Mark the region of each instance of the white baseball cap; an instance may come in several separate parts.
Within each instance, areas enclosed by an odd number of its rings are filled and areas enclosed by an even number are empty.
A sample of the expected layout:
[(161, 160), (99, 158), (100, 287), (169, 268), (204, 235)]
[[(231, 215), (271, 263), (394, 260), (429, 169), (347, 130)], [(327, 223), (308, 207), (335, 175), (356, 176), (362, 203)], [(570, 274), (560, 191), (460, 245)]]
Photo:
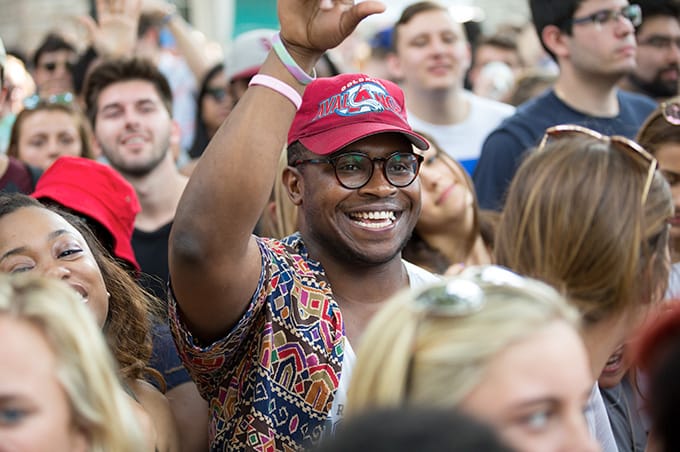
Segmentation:
[(256, 74), (265, 60), (272, 47), (271, 38), (278, 31), (271, 29), (256, 29), (238, 35), (231, 44), (231, 48), (227, 54), (225, 61), (225, 70), (228, 81), (243, 78), (249, 78)]

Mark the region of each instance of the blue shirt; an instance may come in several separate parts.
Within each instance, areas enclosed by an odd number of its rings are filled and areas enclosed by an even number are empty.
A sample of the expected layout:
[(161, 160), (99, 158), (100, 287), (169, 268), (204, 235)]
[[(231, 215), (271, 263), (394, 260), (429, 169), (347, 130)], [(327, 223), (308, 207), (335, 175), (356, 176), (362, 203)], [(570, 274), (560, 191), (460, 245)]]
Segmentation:
[(556, 96), (553, 90), (549, 90), (518, 107), (515, 114), (506, 119), (487, 138), (482, 148), (481, 155), (473, 176), (474, 183), (480, 207), (486, 209), (502, 210), (505, 193), (510, 182), (521, 162), (525, 151), (538, 145), (547, 128), (559, 124), (578, 124), (608, 135), (622, 135), (632, 139), (645, 119), (657, 106), (653, 100), (645, 96), (618, 90), (619, 115), (612, 117), (594, 117), (571, 108)]

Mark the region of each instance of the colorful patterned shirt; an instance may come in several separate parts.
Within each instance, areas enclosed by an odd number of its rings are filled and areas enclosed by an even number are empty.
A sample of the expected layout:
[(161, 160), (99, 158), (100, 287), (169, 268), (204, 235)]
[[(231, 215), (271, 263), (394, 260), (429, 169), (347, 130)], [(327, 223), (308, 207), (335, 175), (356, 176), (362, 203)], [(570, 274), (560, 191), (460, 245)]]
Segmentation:
[(209, 401), (211, 412), (210, 438), (212, 450), (293, 451), (317, 442), (321, 437), (339, 381), (343, 357), (343, 320), (322, 266), (310, 258), (300, 236), (296, 234), (283, 240), (257, 238), (263, 264), (258, 286), (246, 312), (225, 338), (205, 347), (198, 344), (181, 321), (175, 299), (170, 295), (170, 321), (180, 355), (203, 397)]

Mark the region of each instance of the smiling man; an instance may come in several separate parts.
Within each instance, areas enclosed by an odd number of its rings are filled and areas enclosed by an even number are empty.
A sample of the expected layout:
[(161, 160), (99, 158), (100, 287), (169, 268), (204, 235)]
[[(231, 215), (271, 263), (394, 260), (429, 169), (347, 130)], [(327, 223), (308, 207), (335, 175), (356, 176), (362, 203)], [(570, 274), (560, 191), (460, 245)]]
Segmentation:
[(401, 81), (408, 104), (409, 122), (414, 129), (429, 134), (443, 150), (463, 165), (471, 175), (474, 170), (485, 138), (503, 119), (514, 113), (514, 107), (476, 95), (464, 89), (464, 80), (471, 61), (470, 47), (462, 24), (455, 21), (445, 6), (434, 2), (424, 1), (407, 6), (394, 26), (392, 51), (386, 61), (393, 77)]
[[(171, 235), (170, 260), (173, 299), (170, 306), (173, 331), (184, 362), (205, 398), (211, 402), (211, 450), (297, 450), (320, 439), (341, 420), (357, 346), (367, 323), (391, 295), (404, 288), (435, 280), (435, 276), (402, 260), (401, 250), (412, 231), (420, 211), (420, 187), (417, 176), (421, 159), (412, 148), (427, 149), (427, 142), (412, 131), (406, 119), (403, 94), (394, 83), (355, 73), (309, 81), (309, 73), (323, 53), (343, 41), (363, 18), (384, 8), (379, 2), (366, 1), (353, 5), (344, 0), (278, 2), (281, 36), (248, 89), (202, 155), (180, 202)], [(280, 241), (250, 235), (271, 194), (282, 146), (288, 143), (288, 164), (282, 178), (289, 197), (299, 210), (298, 232)]]
[(617, 84), (624, 76), (632, 72), (636, 65), (636, 50), (635, 27), (640, 25), (642, 18), (640, 7), (621, 0), (530, 0), (532, 18), (543, 47), (558, 63), (560, 71), (553, 88), (518, 107), (514, 115), (508, 118), (486, 138), (473, 178), (481, 208), (502, 209), (505, 192), (521, 161), (523, 153), (537, 145), (547, 128), (559, 124), (580, 124), (608, 135), (623, 135), (633, 139), (643, 121), (656, 105), (648, 97), (619, 90)]
[(659, 101), (679, 94), (680, 72), (680, 3), (676, 0), (639, 0), (643, 18), (641, 24), (636, 31), (638, 47), (636, 68), (623, 79), (620, 85), (623, 89), (644, 94)]
[[(143, 287), (162, 300), (166, 300), (166, 288), (169, 275), (168, 264), (168, 242), (174, 214), (188, 179), (177, 170), (170, 145), (179, 143), (179, 127), (172, 117), (172, 93), (168, 81), (150, 60), (134, 58), (106, 60), (96, 66), (87, 77), (84, 90), (87, 112), (98, 144), (107, 160), (135, 189), (141, 208), (135, 220), (132, 243), (135, 256), (141, 268), (139, 281)], [(171, 338), (167, 323), (155, 322), (154, 355), (151, 365), (162, 373), (167, 383), (167, 394), (180, 431), (180, 438), (185, 450), (204, 450), (207, 442), (207, 408), (186, 371), (182, 366)]]

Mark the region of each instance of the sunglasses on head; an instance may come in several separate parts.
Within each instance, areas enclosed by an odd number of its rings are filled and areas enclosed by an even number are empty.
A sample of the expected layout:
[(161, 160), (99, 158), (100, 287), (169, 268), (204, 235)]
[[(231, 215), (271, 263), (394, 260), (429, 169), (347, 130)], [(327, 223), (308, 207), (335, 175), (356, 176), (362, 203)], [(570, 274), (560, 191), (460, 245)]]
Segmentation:
[(570, 125), (559, 125), (548, 128), (545, 133), (537, 149), (540, 153), (550, 141), (561, 137), (572, 136), (586, 136), (613, 145), (612, 147), (622, 151), (627, 155), (633, 158), (636, 162), (640, 163), (647, 173), (646, 180), (643, 189), (641, 199), (642, 205), (646, 202), (653, 179), (658, 163), (655, 157), (634, 141), (626, 137), (618, 135), (608, 136), (591, 129), (582, 126), (568, 124)]
[(522, 289), (526, 284), (523, 277), (501, 266), (488, 265), (486, 266), (470, 267), (454, 278), (437, 283), (425, 289), (415, 297), (414, 305), (418, 311), (437, 316), (447, 316), (458, 317), (471, 315), (482, 310), (485, 304), (485, 288), (489, 287), (508, 286)]
[(669, 123), (675, 125), (680, 125), (680, 103), (676, 101), (665, 101), (660, 104), (660, 110), (665, 120)]
[(69, 92), (53, 95), (46, 98), (41, 98), (37, 93), (24, 99), (23, 103), (24, 109), (32, 110), (36, 108), (41, 105), (52, 105), (50, 104), (68, 105), (68, 106), (72, 105), (75, 99), (73, 94)]
[[(444, 317), (461, 318), (471, 316), (483, 310), (486, 305), (487, 292), (491, 289), (507, 288), (522, 289), (527, 287), (527, 279), (503, 267), (494, 265), (469, 267), (455, 277), (443, 279), (421, 290), (410, 303), (417, 316), (414, 340), (415, 341), (423, 321), (431, 317), (439, 318)], [(412, 389), (414, 366), (414, 354), (412, 353), (407, 367), (405, 393), (408, 394)]]

